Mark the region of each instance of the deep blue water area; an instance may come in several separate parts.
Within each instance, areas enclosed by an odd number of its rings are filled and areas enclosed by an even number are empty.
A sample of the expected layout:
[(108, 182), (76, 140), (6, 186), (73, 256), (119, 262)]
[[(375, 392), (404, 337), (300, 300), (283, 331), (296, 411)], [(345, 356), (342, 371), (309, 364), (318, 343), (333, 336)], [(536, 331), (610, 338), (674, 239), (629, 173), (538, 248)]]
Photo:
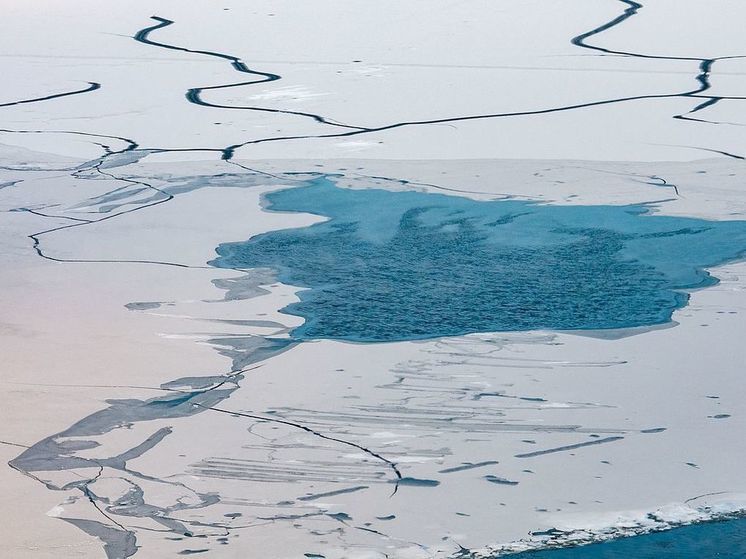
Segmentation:
[(744, 559), (746, 555), (746, 518), (716, 522), (702, 523), (651, 534), (619, 539), (603, 543), (571, 548), (522, 553), (506, 556), (512, 559)]
[(746, 249), (746, 221), (716, 221), (656, 215), (648, 206), (562, 206), (512, 200), (476, 201), (462, 197), (436, 194), (336, 187), (332, 177), (320, 176), (299, 187), (276, 191), (265, 196), (268, 210), (283, 212), (304, 212), (326, 217), (326, 221), (306, 227), (273, 231), (246, 240), (219, 245), (214, 266), (243, 268), (266, 267), (277, 269), (280, 282), (308, 288), (300, 293), (301, 301), (285, 307), (284, 312), (303, 317), (306, 322), (292, 333), (295, 339), (326, 338), (373, 342), (430, 338), (480, 332), (544, 329), (612, 329), (655, 325), (669, 322), (673, 311), (687, 304), (687, 290), (712, 285), (716, 280), (703, 269), (740, 257)]

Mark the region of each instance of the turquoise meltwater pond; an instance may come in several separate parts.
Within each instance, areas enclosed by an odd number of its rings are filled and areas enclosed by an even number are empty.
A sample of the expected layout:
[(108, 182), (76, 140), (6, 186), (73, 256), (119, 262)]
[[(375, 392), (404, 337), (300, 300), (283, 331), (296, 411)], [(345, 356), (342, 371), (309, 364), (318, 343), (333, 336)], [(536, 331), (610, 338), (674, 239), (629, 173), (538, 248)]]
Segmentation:
[(709, 221), (657, 215), (646, 206), (561, 206), (511, 200), (476, 201), (462, 197), (416, 192), (339, 188), (329, 176), (320, 176), (299, 187), (274, 192), (265, 197), (269, 211), (304, 212), (326, 217), (326, 221), (306, 227), (268, 232), (248, 240), (219, 245), (215, 267), (274, 268), (281, 282), (305, 288), (300, 294), (301, 301), (285, 307), (282, 311), (305, 318), (305, 323), (291, 334), (297, 339), (323, 338), (373, 342), (434, 338), (480, 332), (550, 329), (556, 330), (613, 329), (656, 325), (670, 321), (673, 312), (687, 303), (687, 290), (709, 286), (717, 281), (704, 270), (740, 257), (746, 248), (746, 221)]
[(505, 556), (511, 559), (742, 559), (746, 558), (746, 518), (725, 521), (702, 523), (673, 529), (663, 532), (620, 539), (608, 542), (578, 547), (522, 553)]

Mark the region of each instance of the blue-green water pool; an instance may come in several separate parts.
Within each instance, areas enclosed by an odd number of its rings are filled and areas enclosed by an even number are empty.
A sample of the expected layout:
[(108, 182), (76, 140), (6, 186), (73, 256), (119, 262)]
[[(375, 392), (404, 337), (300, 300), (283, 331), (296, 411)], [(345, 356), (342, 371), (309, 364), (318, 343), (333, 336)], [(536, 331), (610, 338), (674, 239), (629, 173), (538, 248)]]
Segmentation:
[(416, 192), (340, 188), (328, 176), (320, 176), (299, 187), (272, 192), (265, 198), (269, 211), (316, 213), (327, 220), (307, 227), (273, 231), (242, 241), (219, 245), (214, 266), (244, 268), (267, 267), (276, 269), (281, 282), (308, 288), (300, 293), (301, 301), (285, 307), (284, 312), (303, 317), (306, 322), (292, 333), (296, 339), (325, 338), (373, 342), (430, 338), (491, 331), (613, 329), (655, 325), (670, 321), (673, 312), (687, 303), (687, 290), (709, 286), (716, 281), (705, 269), (740, 257), (746, 249), (746, 221), (714, 221), (657, 215), (646, 206), (562, 206), (511, 200), (477, 201), (462, 197)]
[(742, 559), (746, 558), (746, 519), (740, 519), (702, 523), (682, 527), (662, 532), (619, 539), (607, 542), (578, 547), (522, 553), (506, 556), (511, 559)]

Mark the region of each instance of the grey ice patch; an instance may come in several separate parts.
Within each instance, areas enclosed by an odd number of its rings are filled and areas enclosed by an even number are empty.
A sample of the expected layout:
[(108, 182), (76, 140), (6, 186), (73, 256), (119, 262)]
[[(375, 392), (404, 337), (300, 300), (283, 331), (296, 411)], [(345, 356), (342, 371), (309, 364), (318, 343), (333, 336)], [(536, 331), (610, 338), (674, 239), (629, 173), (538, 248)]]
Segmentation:
[(240, 370), (250, 365), (264, 360), (288, 350), (295, 346), (298, 343), (290, 339), (276, 339), (253, 336), (245, 336), (241, 337), (236, 337), (216, 338), (208, 340), (209, 343), (218, 346), (218, 353), (233, 360), (233, 370)]
[(409, 477), (404, 477), (400, 479), (391, 480), (391, 482), (401, 486), (428, 487), (434, 487), (440, 485), (440, 482), (436, 480), (425, 479), (421, 479)]
[(139, 457), (154, 447), (173, 431), (170, 427), (165, 427), (160, 429), (141, 443), (117, 456), (97, 461), (102, 465), (105, 465), (113, 468), (122, 470), (126, 468), (126, 463)]
[(161, 384), (160, 387), (167, 390), (180, 390), (184, 391), (203, 390), (228, 382), (235, 384), (244, 378), (242, 375), (227, 376), (223, 375), (212, 375), (214, 376), (192, 377), (184, 377)]
[(484, 479), (492, 483), (502, 485), (514, 486), (519, 484), (519, 482), (510, 480), (500, 477), (492, 475), (485, 475)]
[[(109, 407), (94, 413), (82, 419), (64, 431), (46, 438), (33, 445), (10, 462), (11, 466), (26, 472), (39, 471), (57, 471), (96, 467), (108, 459), (93, 460), (72, 455), (71, 444), (77, 449), (81, 446), (96, 445), (96, 441), (84, 440), (69, 441), (70, 438), (97, 436), (113, 431), (127, 424), (158, 419), (172, 419), (191, 416), (216, 405), (230, 396), (237, 386), (232, 386), (227, 389), (181, 393), (145, 400), (130, 399), (108, 400)], [(121, 456), (111, 458), (115, 460)]]
[[(87, 416), (63, 431), (35, 443), (10, 462), (11, 466), (25, 472), (40, 471), (58, 471), (96, 467), (112, 459), (112, 467), (117, 467), (128, 454), (97, 461), (73, 455), (75, 451), (96, 447), (98, 443), (84, 438), (105, 434), (128, 424), (159, 419), (173, 419), (191, 416), (217, 405), (229, 397), (238, 387), (239, 375), (231, 376), (186, 377), (172, 381), (176, 386), (209, 387), (200, 389), (175, 393), (146, 400), (130, 399), (107, 400), (108, 407)], [(214, 340), (210, 341), (223, 348), (217, 349), (220, 353), (229, 357), (234, 361), (234, 371), (285, 351), (294, 345), (293, 340), (275, 340), (255, 337)], [(145, 452), (163, 439), (168, 433), (162, 430), (129, 452)], [(233, 382), (225, 382), (227, 378)]]
[(124, 201), (126, 203), (131, 198), (144, 192), (148, 192), (150, 189), (144, 186), (128, 186), (127, 188), (115, 190), (111, 192), (91, 198), (73, 207), (73, 209), (93, 205), (101, 206), (98, 212), (105, 212), (104, 207), (113, 208), (119, 207), (122, 204), (112, 204), (116, 202)]
[(547, 402), (547, 400), (543, 398), (539, 397), (532, 397), (516, 396), (508, 395), (502, 392), (483, 392), (477, 394), (473, 396), (472, 400), (480, 400), (486, 397), (497, 397), (502, 398), (515, 399), (532, 402)]
[(439, 473), (452, 473), (471, 469), (483, 467), (490, 465), (495, 465), (499, 463), (498, 461), (482, 461), (484, 462), (472, 463), (463, 463), (462, 465), (444, 469), (439, 471)]
[(358, 486), (332, 491), (322, 493), (312, 494), (297, 498), (300, 501), (310, 501), (322, 498), (340, 495), (343, 494), (351, 493), (366, 489), (368, 489), (368, 486)]
[(100, 159), (100, 163), (98, 165), (100, 169), (108, 169), (125, 166), (138, 162), (154, 152), (153, 150), (131, 150), (123, 152), (111, 154)]
[(223, 301), (246, 300), (271, 293), (261, 285), (268, 285), (276, 282), (276, 275), (275, 271), (267, 268), (257, 268), (246, 274), (235, 278), (224, 278), (212, 280), (213, 285), (219, 289), (226, 290)]
[(122, 203), (116, 204), (103, 204), (98, 208), (99, 213), (108, 213), (118, 209), (126, 205), (137, 205), (144, 206), (157, 201), (168, 199), (168, 196), (159, 192), (157, 192), (151, 196), (150, 196), (136, 200), (127, 200)]
[(250, 188), (259, 186), (280, 185), (286, 185), (288, 181), (280, 178), (258, 173), (222, 173), (211, 175), (200, 175), (185, 177), (157, 177), (170, 183), (162, 188), (163, 191), (173, 195), (183, 194), (204, 188)]
[(106, 511), (117, 515), (135, 518), (148, 518), (160, 524), (172, 532), (186, 536), (191, 537), (192, 533), (182, 522), (172, 517), (172, 513), (180, 510), (208, 507), (220, 501), (216, 495), (195, 493), (201, 502), (191, 505), (186, 505), (179, 501), (175, 505), (168, 507), (162, 507), (146, 503), (143, 490), (134, 483), (131, 488), (122, 496), (117, 499), (110, 505), (106, 507)]
[(155, 302), (132, 302), (124, 305), (128, 310), (139, 311), (156, 309), (160, 307), (163, 303)]
[(572, 450), (588, 446), (592, 446), (625, 439), (621, 436), (613, 436), (590, 441), (543, 450), (520, 454), (515, 455), (516, 458), (528, 458), (548, 454)]
[(104, 550), (108, 559), (125, 559), (133, 556), (137, 552), (136, 539), (135, 535), (131, 532), (112, 527), (96, 521), (81, 519), (76, 519), (62, 518), (67, 522), (74, 525), (88, 534), (97, 538), (104, 543)]
[(15, 181), (4, 182), (0, 183), (0, 190), (7, 187), (11, 187), (23, 181), (21, 180), (13, 180)]

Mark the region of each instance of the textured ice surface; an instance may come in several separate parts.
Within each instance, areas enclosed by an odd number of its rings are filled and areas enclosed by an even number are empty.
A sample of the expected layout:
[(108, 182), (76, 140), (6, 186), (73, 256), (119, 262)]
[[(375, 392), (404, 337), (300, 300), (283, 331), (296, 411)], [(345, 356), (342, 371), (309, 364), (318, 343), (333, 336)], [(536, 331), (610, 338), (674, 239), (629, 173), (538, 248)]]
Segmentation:
[(653, 325), (668, 322), (673, 311), (684, 306), (688, 297), (682, 290), (710, 285), (716, 281), (703, 269), (737, 257), (746, 249), (746, 221), (713, 221), (656, 215), (646, 206), (556, 206), (509, 200), (483, 202), (446, 195), (337, 187), (330, 177), (320, 176), (301, 187), (274, 192), (267, 196), (269, 210), (305, 212), (329, 218), (309, 227), (268, 232), (247, 241), (220, 245), (214, 266), (275, 268), (284, 283), (309, 288), (300, 294), (301, 301), (285, 307), (285, 312), (305, 318), (307, 323), (293, 332), (296, 338), (329, 338), (372, 341), (430, 338), (478, 332), (548, 329), (607, 329)]

